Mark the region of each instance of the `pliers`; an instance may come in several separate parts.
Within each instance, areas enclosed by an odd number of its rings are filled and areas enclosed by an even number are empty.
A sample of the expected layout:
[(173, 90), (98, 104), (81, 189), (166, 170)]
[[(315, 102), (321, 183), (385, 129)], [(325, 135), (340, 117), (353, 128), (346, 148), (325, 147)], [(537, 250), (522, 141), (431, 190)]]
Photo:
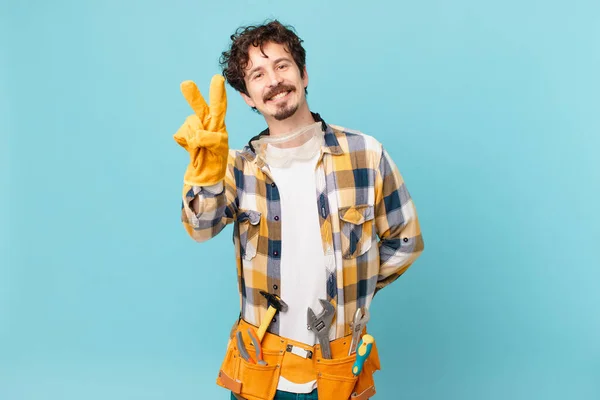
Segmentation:
[(249, 327), (247, 330), (255, 349), (256, 359), (255, 361), (249, 354), (243, 341), (242, 332), (238, 331), (236, 335), (238, 348), (242, 357), (248, 362), (252, 364), (267, 365), (263, 358), (262, 348), (260, 343), (257, 337), (255, 332)]

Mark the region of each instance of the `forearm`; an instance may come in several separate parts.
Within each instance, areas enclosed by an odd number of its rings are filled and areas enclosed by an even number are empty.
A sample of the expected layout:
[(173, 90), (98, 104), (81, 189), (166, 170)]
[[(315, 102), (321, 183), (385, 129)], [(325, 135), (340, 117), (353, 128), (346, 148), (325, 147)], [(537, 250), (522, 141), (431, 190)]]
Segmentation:
[(235, 152), (231, 151), (229, 157), (228, 166), (224, 180), (216, 184), (209, 186), (195, 186), (184, 184), (182, 196), (182, 211), (181, 220), (186, 231), (195, 241), (202, 242), (212, 238), (219, 234), (226, 225), (234, 221), (237, 211), (237, 202), (236, 197), (237, 193), (234, 170)]
[(182, 211), (181, 220), (186, 231), (196, 242), (203, 242), (217, 235), (233, 218), (232, 212), (227, 206), (227, 197), (222, 183), (208, 187), (204, 187), (184, 185), (184, 191), (182, 201)]
[(380, 266), (377, 287), (378, 291), (395, 280), (406, 271), (423, 252), (424, 245), (416, 208), (399, 171), (387, 153), (383, 151), (378, 171), (376, 201), (377, 229), (379, 237)]
[(379, 290), (395, 280), (407, 270), (422, 253), (424, 248), (424, 244), (415, 208), (412, 200), (403, 207), (401, 213), (406, 224), (395, 225), (388, 233), (385, 239), (380, 240), (379, 244), (380, 258), (380, 267), (377, 288)]

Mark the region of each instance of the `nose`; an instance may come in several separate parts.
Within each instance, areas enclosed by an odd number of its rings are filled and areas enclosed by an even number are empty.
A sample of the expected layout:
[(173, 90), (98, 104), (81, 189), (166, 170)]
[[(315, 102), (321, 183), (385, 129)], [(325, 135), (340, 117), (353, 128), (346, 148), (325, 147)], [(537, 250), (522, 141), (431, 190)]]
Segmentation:
[(271, 87), (275, 87), (279, 85), (283, 80), (283, 78), (279, 75), (277, 71), (273, 70), (269, 72), (269, 76), (270, 84)]

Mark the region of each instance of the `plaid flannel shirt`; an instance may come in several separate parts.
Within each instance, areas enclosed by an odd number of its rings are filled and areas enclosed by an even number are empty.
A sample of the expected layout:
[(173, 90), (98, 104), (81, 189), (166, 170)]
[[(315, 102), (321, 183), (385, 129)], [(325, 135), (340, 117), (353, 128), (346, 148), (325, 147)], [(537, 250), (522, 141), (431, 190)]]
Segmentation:
[[(325, 123), (318, 114), (312, 114), (316, 121), (321, 121), (324, 134), (324, 140), (315, 173), (317, 188), (315, 199), (318, 205), (322, 242), (329, 279), (325, 283), (329, 300), (338, 310), (329, 336), (333, 339), (352, 333), (350, 324), (357, 307), (369, 307), (375, 293), (398, 278), (423, 251), (424, 246), (416, 210), (399, 170), (381, 144), (369, 135)], [(228, 223), (234, 223), (233, 236), (239, 285), (241, 317), (251, 324), (260, 325), (268, 307), (266, 299), (260, 294), (261, 290), (280, 295), (281, 225), (285, 220), (285, 215), (281, 215), (279, 192), (266, 164), (257, 156), (249, 142), (241, 151), (230, 150), (224, 184), (218, 189), (183, 185), (182, 223), (189, 235), (199, 243), (218, 235)], [(268, 331), (277, 335), (280, 323), (276, 318), (269, 327)], [(260, 134), (268, 134), (268, 129)]]

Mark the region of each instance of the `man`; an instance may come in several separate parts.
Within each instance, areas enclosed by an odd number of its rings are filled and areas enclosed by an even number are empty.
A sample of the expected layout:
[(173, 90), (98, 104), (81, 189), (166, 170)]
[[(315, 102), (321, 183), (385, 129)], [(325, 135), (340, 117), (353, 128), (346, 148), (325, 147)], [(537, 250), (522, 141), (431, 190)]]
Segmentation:
[(367, 334), (354, 318), (366, 317), (374, 294), (398, 278), (423, 251), (423, 242), (415, 208), (398, 169), (380, 143), (371, 136), (329, 124), (309, 109), (306, 96), (309, 80), (301, 38), (276, 20), (263, 25), (241, 28), (233, 35), (230, 49), (222, 54), (223, 75), (249, 106), (263, 116), (268, 128), (254, 138), (240, 151), (229, 150), (225, 121), (226, 101), (223, 76), (216, 75), (211, 82), (209, 107), (204, 101), (195, 84), (189, 81), (182, 83), (182, 92), (196, 114), (189, 116), (174, 137), (190, 154), (190, 163), (184, 175), (182, 219), (185, 229), (194, 240), (202, 242), (214, 237), (229, 223), (233, 223), (241, 311), (232, 333), (216, 383), (232, 391), (232, 397), (255, 400), (296, 398), (319, 399), (367, 399), (375, 393), (372, 374), (381, 367), (374, 344), (361, 369), (355, 370), (357, 341), (352, 342), (353, 328), (360, 327), (359, 334)]

